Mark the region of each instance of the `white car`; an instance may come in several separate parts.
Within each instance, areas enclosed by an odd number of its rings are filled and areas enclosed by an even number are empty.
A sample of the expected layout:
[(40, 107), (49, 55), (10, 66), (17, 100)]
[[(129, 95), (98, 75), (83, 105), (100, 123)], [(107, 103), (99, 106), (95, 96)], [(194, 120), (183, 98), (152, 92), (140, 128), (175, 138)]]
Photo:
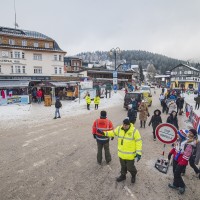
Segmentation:
[(146, 86), (141, 86), (140, 89), (141, 92), (149, 92), (151, 95), (151, 90), (150, 86), (144, 85)]

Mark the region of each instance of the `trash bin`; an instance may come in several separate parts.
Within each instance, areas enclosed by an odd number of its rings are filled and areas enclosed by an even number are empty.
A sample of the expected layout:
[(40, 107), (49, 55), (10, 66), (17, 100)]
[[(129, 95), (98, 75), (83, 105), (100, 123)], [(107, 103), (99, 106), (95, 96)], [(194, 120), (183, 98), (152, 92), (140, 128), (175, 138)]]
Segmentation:
[(44, 95), (44, 105), (47, 106), (51, 106), (52, 102), (51, 100), (51, 96), (49, 95)]

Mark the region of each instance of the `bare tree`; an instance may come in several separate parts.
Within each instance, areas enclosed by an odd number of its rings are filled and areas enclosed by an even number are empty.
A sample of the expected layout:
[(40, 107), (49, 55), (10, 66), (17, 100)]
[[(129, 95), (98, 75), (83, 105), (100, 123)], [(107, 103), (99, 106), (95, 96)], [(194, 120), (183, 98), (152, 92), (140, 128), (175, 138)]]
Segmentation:
[(150, 80), (148, 81), (153, 81), (156, 79), (154, 78), (156, 74), (156, 70), (153, 64), (148, 64), (147, 69), (147, 78)]

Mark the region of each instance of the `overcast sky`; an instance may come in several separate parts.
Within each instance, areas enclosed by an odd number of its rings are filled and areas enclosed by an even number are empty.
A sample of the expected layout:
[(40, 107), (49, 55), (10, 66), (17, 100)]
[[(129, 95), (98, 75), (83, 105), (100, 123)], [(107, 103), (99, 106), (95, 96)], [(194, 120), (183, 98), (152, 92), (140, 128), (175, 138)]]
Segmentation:
[[(17, 22), (21, 29), (37, 31), (47, 35), (57, 41), (61, 48), (69, 53), (67, 55), (73, 55), (85, 51), (94, 51), (98, 50), (107, 51), (114, 47), (119, 47), (123, 50), (144, 50), (165, 55), (170, 57), (187, 60), (195, 58), (200, 60), (200, 0), (16, 0)], [(0, 26), (14, 27), (14, 0), (0, 0)]]

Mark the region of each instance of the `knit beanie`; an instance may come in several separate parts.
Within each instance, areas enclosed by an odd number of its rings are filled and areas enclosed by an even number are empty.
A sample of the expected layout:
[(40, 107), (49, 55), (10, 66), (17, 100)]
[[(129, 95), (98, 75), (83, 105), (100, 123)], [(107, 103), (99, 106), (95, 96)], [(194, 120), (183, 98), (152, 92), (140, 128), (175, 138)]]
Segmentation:
[(107, 114), (106, 111), (101, 111), (100, 116), (101, 117), (106, 118)]
[(123, 120), (123, 124), (128, 125), (130, 125), (130, 122), (128, 118), (126, 118)]

